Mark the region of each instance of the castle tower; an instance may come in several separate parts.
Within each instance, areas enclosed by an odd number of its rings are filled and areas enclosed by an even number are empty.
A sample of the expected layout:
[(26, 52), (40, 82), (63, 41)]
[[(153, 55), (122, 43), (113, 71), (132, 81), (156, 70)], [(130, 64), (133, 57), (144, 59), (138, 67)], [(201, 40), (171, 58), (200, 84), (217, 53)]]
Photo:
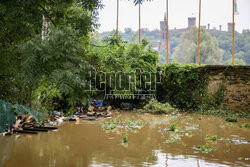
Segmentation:
[(233, 27), (233, 23), (228, 23), (228, 31), (232, 31)]
[(188, 26), (189, 30), (192, 26), (196, 26), (196, 17), (189, 17), (188, 20)]

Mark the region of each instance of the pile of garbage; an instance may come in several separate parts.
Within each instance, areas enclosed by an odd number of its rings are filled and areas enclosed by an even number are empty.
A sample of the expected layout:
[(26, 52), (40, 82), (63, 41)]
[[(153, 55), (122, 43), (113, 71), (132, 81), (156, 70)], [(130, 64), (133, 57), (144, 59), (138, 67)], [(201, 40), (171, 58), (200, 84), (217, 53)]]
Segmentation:
[[(13, 105), (0, 99), (0, 134), (5, 135), (10, 135), (16, 133), (21, 133), (38, 134), (38, 132), (47, 132), (51, 130), (56, 130), (58, 126), (62, 125), (66, 121), (75, 121), (77, 125), (82, 120), (86, 120), (90, 121), (95, 120), (99, 118), (110, 118), (114, 112), (117, 112), (121, 109), (114, 109), (110, 106), (103, 106), (103, 100), (94, 100), (83, 108), (78, 108), (77, 111), (70, 116), (65, 116), (60, 112), (55, 110), (50, 113), (49, 116), (45, 116), (40, 112), (22, 105), (17, 104)], [(128, 104), (123, 104), (120, 108), (127, 109), (131, 108)]]
[(76, 121), (78, 124), (79, 120), (95, 120), (98, 118), (109, 118), (113, 115), (111, 114), (118, 112), (122, 110), (135, 110), (132, 108), (132, 104), (128, 103), (122, 103), (120, 107), (121, 108), (113, 108), (109, 105), (110, 106), (104, 106), (103, 104), (103, 100), (93, 100), (93, 101), (83, 107), (79, 107), (77, 110), (77, 112), (73, 113), (73, 115), (69, 117), (66, 117), (62, 116), (61, 112), (57, 111), (53, 111), (51, 115), (52, 115), (51, 119), (48, 121), (50, 121), (50, 125), (54, 125), (54, 123), (59, 124), (59, 125), (65, 121)]
[(13, 104), (0, 100), (0, 134), (5, 135), (11, 135), (15, 133), (21, 133), (38, 134), (38, 132), (47, 132), (50, 130), (54, 130), (58, 128), (56, 127), (52, 127), (41, 123), (45, 121), (45, 117), (42, 113), (38, 111), (23, 105), (17, 104)]
[(56, 127), (53, 127), (46, 125), (38, 123), (33, 116), (29, 114), (25, 114), (25, 115), (18, 116), (15, 123), (10, 129), (5, 132), (1, 133), (4, 135), (11, 135), (15, 133), (19, 133), (34, 134), (38, 134), (38, 132), (47, 132), (51, 130), (55, 130), (59, 128)]

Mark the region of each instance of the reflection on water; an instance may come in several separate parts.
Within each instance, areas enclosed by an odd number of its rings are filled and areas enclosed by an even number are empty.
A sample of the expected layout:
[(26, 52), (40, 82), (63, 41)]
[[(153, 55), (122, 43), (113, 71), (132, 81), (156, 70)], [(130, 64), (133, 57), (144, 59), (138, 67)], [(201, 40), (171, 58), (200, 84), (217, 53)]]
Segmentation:
[[(37, 135), (17, 135), (2, 137), (0, 135), (0, 166), (8, 167), (19, 166), (31, 167), (36, 166), (48, 166), (52, 167), (57, 166), (61, 167), (66, 166), (73, 166), (77, 167), (84, 166), (179, 166), (245, 166), (250, 165), (250, 136), (249, 129), (243, 128), (239, 128), (239, 125), (245, 122), (249, 122), (249, 120), (239, 120), (239, 122), (229, 125), (224, 118), (218, 118), (214, 116), (190, 115), (169, 116), (161, 115), (138, 115), (131, 113), (123, 113), (122, 119), (129, 119), (133, 116), (144, 121), (144, 127), (140, 129), (132, 130), (121, 128), (110, 132), (104, 131), (101, 127), (101, 123), (107, 120), (99, 120), (94, 122), (82, 121), (77, 125), (73, 122), (66, 123), (55, 132), (41, 133)], [(170, 143), (165, 142), (172, 135), (176, 133), (166, 130), (173, 123), (177, 123), (180, 133), (177, 133), (180, 139)], [(207, 153), (203, 153), (193, 149), (194, 145), (203, 145), (209, 142), (217, 150)], [(212, 143), (206, 140), (206, 135), (211, 136), (217, 135), (218, 140)], [(128, 144), (119, 144), (125, 134), (128, 134)]]

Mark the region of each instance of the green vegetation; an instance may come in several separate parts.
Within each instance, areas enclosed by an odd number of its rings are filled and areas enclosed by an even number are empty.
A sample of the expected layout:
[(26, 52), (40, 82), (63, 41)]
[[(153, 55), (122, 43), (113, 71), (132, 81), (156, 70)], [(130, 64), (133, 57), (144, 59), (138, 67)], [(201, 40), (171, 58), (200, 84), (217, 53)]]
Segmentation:
[(192, 137), (193, 136), (193, 132), (192, 131), (188, 131), (188, 136)]
[(250, 113), (246, 112), (237, 112), (229, 110), (221, 109), (217, 109), (211, 108), (213, 109), (206, 109), (206, 110), (204, 109), (195, 111), (191, 111), (192, 113), (196, 113), (206, 115), (214, 115), (226, 117), (236, 117), (245, 118), (249, 119), (250, 117)]
[[(181, 38), (180, 43), (175, 49), (174, 53), (173, 54), (173, 60), (174, 60), (180, 63), (197, 63), (197, 54), (198, 42), (198, 38), (197, 33), (198, 35), (198, 30), (195, 26), (189, 31), (184, 33)], [(200, 64), (210, 64), (212, 65), (217, 64), (221, 64), (222, 57), (223, 53), (223, 50), (219, 49), (217, 40), (208, 33), (205, 29), (201, 29), (200, 56)]]
[(203, 145), (198, 145), (194, 147), (196, 148), (194, 149), (199, 150), (204, 153), (207, 153), (212, 151), (216, 149), (215, 148), (211, 146), (210, 146), (207, 144)]
[(243, 124), (238, 127), (242, 128), (250, 128), (250, 123), (243, 123)]
[[(228, 31), (229, 32), (221, 31), (222, 32), (217, 31), (213, 31), (207, 32), (202, 29), (201, 38), (202, 40), (203, 35), (208, 36), (210, 40), (205, 40), (204, 42), (209, 45), (207, 46), (213, 49), (211, 50), (216, 50), (220, 52), (220, 57), (219, 55), (220, 64), (227, 65), (231, 65), (232, 49), (232, 32)], [(250, 65), (250, 30), (244, 30), (240, 33), (236, 32), (235, 35), (235, 65)], [(183, 33), (177, 31), (173, 31), (169, 33), (170, 53), (170, 63), (173, 59), (173, 53), (177, 50), (177, 46), (179, 49), (182, 41), (182, 37)], [(145, 39), (149, 41), (153, 48), (157, 48), (157, 42), (159, 42), (161, 38), (159, 30), (154, 30), (150, 31), (147, 29), (141, 29), (142, 39)], [(134, 31), (129, 28), (125, 28), (125, 32), (119, 32), (119, 33), (125, 41), (134, 41), (135, 37), (138, 33), (138, 31)], [(166, 49), (160, 50), (160, 64), (166, 63)], [(98, 35), (101, 39), (106, 36), (111, 32), (103, 32)], [(206, 46), (202, 45), (201, 48), (201, 54), (209, 51), (206, 50)], [(189, 40), (197, 38), (197, 35), (193, 36), (191, 34)], [(206, 62), (214, 63), (214, 60), (208, 59), (207, 58)], [(191, 53), (193, 51), (188, 47), (187, 53)], [(191, 48), (197, 47), (195, 42)], [(180, 55), (183, 56), (187, 58), (185, 54)], [(195, 62), (193, 58), (193, 61), (190, 60), (188, 61)], [(185, 45), (182, 45), (183, 49)], [(202, 60), (201, 63), (205, 63)], [(209, 54), (214, 54), (210, 52)], [(203, 59), (202, 57), (201, 55), (201, 59)], [(219, 64), (218, 62), (215, 64)], [(197, 53), (197, 48), (196, 51)], [(184, 62), (187, 63), (189, 62)]]
[(177, 127), (177, 124), (175, 123), (173, 124), (171, 124), (169, 130), (171, 131), (175, 131)]
[(64, 0), (57, 2), (53, 1), (27, 0), (15, 1), (0, 1), (0, 39), (1, 37), (0, 50), (1, 53), (0, 58), (0, 99), (14, 103), (26, 105), (43, 111), (47, 111), (51, 109), (52, 99), (63, 97), (72, 105), (80, 101), (89, 94), (84, 91), (83, 82), (87, 72), (82, 68), (85, 63), (89, 64), (88, 55), (89, 50), (90, 36), (94, 31), (98, 24), (97, 23), (98, 10), (103, 6), (99, 0), (88, 1)]
[(143, 122), (140, 120), (128, 120), (127, 122), (127, 126), (131, 128), (135, 128), (143, 126)]
[(106, 121), (103, 123), (102, 124), (102, 128), (106, 130), (111, 130), (116, 129), (121, 123), (121, 119), (120, 121), (121, 115), (118, 115), (117, 117), (110, 121)]
[(226, 121), (229, 122), (237, 122), (237, 119), (235, 118), (226, 118)]
[[(158, 42), (160, 38), (160, 34), (159, 30), (155, 30), (151, 31), (145, 28), (142, 28), (141, 31), (141, 35), (142, 39), (145, 39), (150, 42), (150, 44), (152, 47), (153, 48), (157, 47), (157, 42)], [(138, 31), (134, 31), (130, 28), (126, 28), (125, 27), (124, 32), (119, 32), (119, 34), (122, 38), (124, 41), (129, 42), (134, 42), (138, 43)], [(109, 31), (107, 32), (103, 32), (98, 34), (97, 36), (99, 39), (103, 39), (111, 34), (113, 32), (109, 32)]]
[(216, 135), (209, 137), (207, 134), (206, 136), (206, 140), (217, 141), (217, 136)]
[[(96, 70), (108, 73), (116, 72), (120, 72), (124, 73), (131, 74), (131, 80), (135, 80), (137, 76), (132, 73), (152, 72), (156, 72), (156, 66), (158, 63), (158, 56), (157, 52), (153, 51), (149, 44), (146, 40), (142, 40), (141, 45), (137, 43), (127, 43), (122, 41), (119, 37), (118, 42), (113, 35), (109, 37), (107, 37), (102, 41), (95, 42), (102, 46), (107, 46), (105, 47), (91, 47), (91, 52), (90, 52), (93, 66)], [(106, 83), (108, 88), (111, 90), (117, 90), (113, 93), (117, 95), (122, 94), (133, 94), (135, 90), (135, 86), (131, 86), (131, 88), (128, 93), (128, 91), (120, 91), (116, 89), (114, 84), (115, 80), (111, 82)], [(121, 87), (126, 89), (129, 85), (129, 80), (125, 77), (121, 77)], [(105, 81), (105, 77), (100, 77), (99, 82)], [(139, 82), (136, 86), (140, 88)], [(104, 94), (101, 95), (104, 97)], [(145, 82), (144, 80), (141, 82)]]
[[(42, 112), (47, 113), (55, 108), (53, 104), (54, 100), (62, 101), (65, 105), (67, 110), (72, 107), (86, 103), (88, 98), (96, 98), (101, 96), (103, 99), (103, 94), (99, 94), (89, 91), (91, 77), (89, 71), (94, 70), (105, 72), (113, 72), (121, 71), (131, 73), (139, 69), (142, 71), (155, 72), (158, 61), (158, 56), (157, 52), (153, 51), (146, 40), (142, 41), (141, 45), (134, 43), (126, 43), (120, 39), (116, 40), (114, 36), (107, 37), (102, 41), (94, 41), (92, 37), (95, 33), (94, 31), (98, 24), (97, 22), (98, 10), (103, 7), (100, 0), (86, 1), (78, 1), (74, 0), (57, 2), (51, 1), (30, 0), (26, 1), (22, 0), (18, 3), (11, 1), (4, 1), (0, 3), (0, 7), (1, 11), (0, 15), (1, 19), (0, 24), (0, 38), (3, 39), (0, 44), (0, 49), (1, 53), (0, 58), (0, 99), (10, 102), (26, 105)], [(115, 90), (113, 83), (107, 86), (111, 90)], [(96, 82), (100, 83), (103, 79), (103, 76)], [(117, 94), (124, 94), (124, 92), (114, 92)], [(127, 81), (123, 81), (123, 86), (127, 84)], [(129, 93), (133, 93), (132, 89)]]
[(122, 144), (125, 143), (129, 142), (128, 141), (128, 134), (126, 134), (121, 141)]
[(102, 124), (102, 128), (106, 130), (112, 130), (116, 128), (117, 128), (117, 124), (115, 122), (109, 121), (111, 122), (105, 122)]
[[(158, 84), (157, 91), (157, 100), (152, 100), (138, 112), (161, 113), (168, 113), (175, 114), (179, 109), (184, 110), (207, 110), (220, 108), (223, 103), (224, 88), (222, 84), (218, 91), (212, 95), (207, 95), (206, 90), (206, 73), (202, 73), (197, 69), (198, 65), (193, 64), (183, 65), (173, 62), (167, 65), (158, 66), (159, 62), (159, 56), (157, 52), (152, 49), (156, 46), (156, 41), (153, 42), (154, 47), (146, 40), (142, 40), (141, 44), (130, 38), (135, 34), (130, 28), (125, 30), (125, 40), (129, 40), (129, 43), (122, 39), (123, 33), (116, 39), (114, 32), (109, 35), (104, 37), (100, 34), (100, 39), (93, 39), (96, 34), (95, 30), (98, 26), (98, 12), (103, 6), (100, 0), (86, 1), (69, 0), (71, 1), (62, 0), (61, 2), (33, 0), (22, 0), (18, 3), (12, 0), (0, 2), (0, 11), (0, 38), (3, 39), (0, 43), (0, 99), (16, 104), (22, 104), (31, 107), (44, 113), (47, 113), (55, 108), (54, 101), (61, 101), (65, 105), (58, 107), (58, 110), (64, 110), (64, 114), (72, 114), (77, 106), (85, 104), (89, 98), (104, 98), (104, 91), (97, 93), (89, 90), (93, 83), (92, 72), (96, 71), (100, 74), (96, 81), (97, 89), (103, 90), (101, 83), (107, 79), (101, 73), (123, 72), (131, 75), (131, 81), (138, 77), (130, 73), (141, 73), (162, 71), (161, 84)], [(174, 31), (170, 36), (171, 54), (175, 57), (180, 57), (177, 50), (188, 49), (184, 44), (187, 43), (192, 44), (190, 48), (191, 52), (183, 52), (181, 56), (193, 60), (196, 48), (196, 39), (195, 34), (198, 29), (194, 28), (190, 31), (183, 34)], [(202, 29), (201, 63), (213, 64), (220, 61), (221, 52), (215, 39), (210, 34)], [(241, 34), (235, 34), (238, 41), (236, 48), (236, 58), (242, 59), (248, 64), (249, 62), (247, 58), (248, 53), (249, 31), (245, 31)], [(132, 84), (129, 91), (123, 91), (116, 89), (115, 80), (107, 83), (107, 89), (117, 95), (134, 94), (137, 87), (141, 88), (140, 85), (146, 85), (146, 79), (144, 78), (141, 83), (137, 82)], [(150, 36), (149, 41), (159, 37), (158, 30), (150, 31), (146, 29), (142, 29), (142, 37), (146, 37)], [(121, 87), (129, 86), (127, 77), (121, 77)], [(228, 44), (225, 40), (223, 45), (219, 40), (219, 46), (228, 51)], [(143, 0), (135, 0), (134, 4), (142, 3)], [(107, 124), (112, 129), (113, 125)], [(229, 60), (223, 57), (223, 61)], [(136, 125), (141, 123), (134, 122)], [(224, 37), (219, 35), (220, 39)], [(187, 61), (191, 63), (196, 61)], [(145, 90), (149, 90), (148, 86)]]
[(183, 109), (187, 110), (191, 109), (193, 110), (197, 109), (201, 106), (202, 102), (201, 99), (203, 99), (206, 95), (206, 84), (205, 75), (201, 75), (201, 73), (197, 69), (198, 66), (195, 64), (187, 65), (183, 65), (176, 63), (170, 63), (172, 64), (162, 65), (159, 69), (163, 71), (162, 80), (161, 84), (157, 87), (157, 100), (161, 102), (167, 102), (172, 106), (179, 109)]
[(110, 121), (106, 121), (102, 123), (102, 128), (105, 130), (110, 131), (108, 130), (113, 130), (119, 127), (120, 128), (130, 129), (134, 129), (139, 128), (143, 126), (143, 122), (139, 119), (137, 120), (134, 118), (128, 120), (124, 120), (120, 119), (121, 117), (121, 115), (118, 115), (117, 117)]
[(202, 98), (202, 102), (201, 109), (204, 110), (214, 109), (223, 108), (223, 104), (224, 92), (226, 88), (227, 87), (223, 84), (219, 84), (219, 88), (218, 89), (215, 93), (211, 94), (204, 94), (206, 95)]
[(170, 126), (168, 130), (166, 131), (170, 132), (169, 138), (167, 140), (166, 139), (164, 143), (173, 143), (177, 141), (181, 141), (182, 137), (186, 136), (191, 137), (193, 137), (194, 136), (192, 131), (186, 131), (191, 129), (195, 130), (195, 129), (188, 127), (185, 126), (184, 128), (180, 126), (181, 127), (177, 126), (177, 125), (176, 121), (175, 123), (170, 124)]
[(144, 108), (137, 111), (140, 113), (149, 113), (158, 114), (165, 113), (163, 114), (171, 113), (173, 114), (178, 111), (175, 108), (171, 107), (171, 105), (167, 103), (161, 103), (156, 100), (156, 99), (152, 99), (143, 107)]

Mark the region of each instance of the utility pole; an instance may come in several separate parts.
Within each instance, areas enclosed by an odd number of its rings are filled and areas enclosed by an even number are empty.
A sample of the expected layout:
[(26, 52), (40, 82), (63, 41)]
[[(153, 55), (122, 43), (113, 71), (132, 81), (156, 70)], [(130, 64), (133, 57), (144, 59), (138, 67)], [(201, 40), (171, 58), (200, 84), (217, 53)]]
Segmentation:
[(198, 66), (200, 63), (199, 64), (200, 61), (200, 27), (201, 13), (201, 0), (199, 0), (199, 23), (198, 36), (198, 61), (197, 59)]
[(169, 33), (168, 22), (168, 0), (166, 0), (166, 42), (167, 56), (167, 65), (169, 62), (169, 39), (168, 41), (169, 37)]
[(233, 21), (232, 25), (233, 23), (232, 27), (233, 25), (232, 30), (232, 64), (234, 67), (234, 38), (235, 24), (234, 20), (235, 10), (235, 2), (234, 1), (236, 0), (232, 0), (233, 2)]
[(141, 44), (141, 14), (140, 10), (141, 6), (140, 7), (141, 4), (139, 2), (139, 44)]
[(119, 12), (119, 0), (117, 0), (117, 14), (116, 27), (116, 38), (118, 41), (118, 26)]

